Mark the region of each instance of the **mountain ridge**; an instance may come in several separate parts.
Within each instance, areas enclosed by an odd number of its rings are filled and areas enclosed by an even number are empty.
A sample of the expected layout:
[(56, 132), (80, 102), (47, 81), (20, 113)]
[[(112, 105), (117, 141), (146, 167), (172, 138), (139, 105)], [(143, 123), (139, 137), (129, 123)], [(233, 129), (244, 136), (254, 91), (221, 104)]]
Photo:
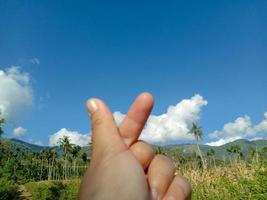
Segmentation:
[[(226, 152), (226, 149), (233, 145), (239, 145), (243, 154), (246, 155), (249, 153), (250, 148), (258, 148), (258, 150), (263, 149), (261, 148), (267, 147), (267, 140), (263, 139), (255, 140), (251, 141), (244, 139), (239, 139), (234, 141), (233, 141), (220, 146), (211, 146), (204, 144), (199, 144), (201, 150), (203, 154), (203, 155), (207, 155), (207, 153), (210, 149), (214, 149), (216, 153), (215, 154), (216, 159), (222, 160)], [(7, 139), (9, 138), (0, 138), (0, 140), (3, 140), (8, 142), (15, 147), (12, 148), (14, 148), (17, 146), (23, 149), (37, 152), (43, 150), (54, 150), (58, 152), (58, 153), (62, 153), (62, 148), (58, 146), (54, 147), (44, 146), (33, 144), (27, 142), (19, 139), (13, 138)], [(196, 152), (196, 144), (194, 143), (186, 143), (184, 144), (175, 144), (167, 145), (160, 147), (166, 152), (180, 152), (184, 154), (192, 154)], [(85, 152), (91, 154), (89, 146), (84, 146), (86, 147), (82, 147), (82, 153)], [(153, 145), (153, 148), (155, 149), (159, 146)]]

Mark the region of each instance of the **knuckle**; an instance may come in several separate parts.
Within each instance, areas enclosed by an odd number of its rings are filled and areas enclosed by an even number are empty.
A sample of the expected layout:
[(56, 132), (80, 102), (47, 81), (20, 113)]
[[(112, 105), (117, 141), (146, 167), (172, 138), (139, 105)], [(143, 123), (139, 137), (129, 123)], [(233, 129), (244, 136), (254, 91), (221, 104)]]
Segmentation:
[(93, 129), (96, 127), (98, 127), (102, 125), (103, 123), (103, 119), (99, 117), (93, 117), (92, 120), (92, 125)]

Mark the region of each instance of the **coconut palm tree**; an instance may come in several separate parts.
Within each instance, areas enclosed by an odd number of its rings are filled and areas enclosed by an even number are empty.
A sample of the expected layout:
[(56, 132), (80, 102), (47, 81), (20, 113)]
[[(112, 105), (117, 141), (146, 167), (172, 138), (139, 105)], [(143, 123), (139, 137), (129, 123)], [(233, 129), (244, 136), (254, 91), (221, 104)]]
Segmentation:
[(77, 176), (76, 170), (77, 172), (76, 167), (76, 161), (79, 155), (81, 148), (79, 145), (75, 145), (72, 149), (71, 153), (73, 158), (73, 167), (74, 175)]
[(230, 146), (230, 147), (226, 149), (226, 151), (229, 155), (230, 164), (232, 165), (232, 158), (233, 150), (233, 146)]
[(46, 161), (47, 156), (47, 152), (45, 150), (41, 150), (39, 153), (40, 163), (41, 161), (40, 166), (39, 180), (42, 180), (43, 178), (44, 163), (45, 159)]
[(254, 148), (255, 147), (250, 147), (249, 151), (250, 155), (252, 158), (252, 162), (258, 164), (259, 162), (259, 152), (257, 146)]
[(199, 156), (200, 156), (201, 162), (203, 168), (206, 169), (206, 165), (202, 154), (199, 146), (199, 142), (203, 137), (203, 133), (201, 129), (201, 127), (200, 127), (195, 123), (193, 121), (192, 126), (192, 127), (189, 133), (194, 135), (196, 142), (196, 144)]
[(49, 180), (53, 179), (54, 167), (56, 160), (57, 156), (57, 152), (51, 149), (49, 149), (47, 153), (48, 169), (48, 180)]
[(157, 146), (155, 150), (155, 154), (163, 154), (164, 155), (165, 154), (164, 150), (162, 146)]
[(0, 114), (0, 138), (1, 136), (4, 132), (3, 130), (3, 126), (6, 122), (4, 118), (1, 117), (1, 111)]
[(207, 153), (207, 156), (213, 160), (213, 166), (216, 167), (215, 156), (215, 151), (212, 147)]
[(67, 164), (68, 156), (72, 149), (73, 143), (72, 145), (68, 136), (63, 136), (63, 138), (60, 138), (59, 142), (58, 142), (63, 149), (64, 165), (64, 169), (63, 171), (64, 175), (63, 175), (65, 180), (66, 178), (67, 180)]
[[(241, 147), (238, 145), (233, 145), (228, 148), (226, 150), (229, 155), (230, 162), (232, 165), (233, 161), (235, 161), (237, 160), (236, 157), (239, 159), (242, 155)], [(234, 155), (234, 160), (233, 158)]]

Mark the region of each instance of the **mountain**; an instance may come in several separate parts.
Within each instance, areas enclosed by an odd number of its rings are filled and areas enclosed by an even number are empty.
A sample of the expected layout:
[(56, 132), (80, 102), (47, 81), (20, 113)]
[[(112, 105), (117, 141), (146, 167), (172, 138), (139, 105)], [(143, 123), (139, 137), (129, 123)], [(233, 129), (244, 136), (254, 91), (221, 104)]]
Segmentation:
[[(250, 148), (256, 148), (260, 151), (263, 147), (267, 147), (267, 140), (261, 140), (249, 141), (244, 139), (241, 139), (228, 143), (221, 146), (212, 146), (204, 145), (200, 144), (200, 148), (203, 154), (203, 155), (207, 155), (207, 153), (210, 149), (214, 149), (215, 151), (215, 155), (216, 159), (221, 160), (222, 160), (225, 154), (227, 158), (226, 149), (231, 146), (235, 145), (239, 145), (243, 154), (243, 155), (247, 155), (249, 152)], [(52, 149), (56, 151), (61, 154), (62, 152), (62, 148), (58, 147), (38, 146), (40, 145), (31, 144), (21, 140), (17, 139), (8, 139), (0, 138), (1, 141), (5, 141), (6, 145), (8, 145), (12, 147), (12, 149), (16, 149), (18, 147), (24, 150), (37, 152), (43, 150), (47, 150)], [(172, 152), (179, 153), (184, 155), (188, 155), (192, 154), (196, 152), (196, 145), (193, 143), (189, 143), (187, 144), (177, 144), (167, 145), (163, 147), (162, 147), (167, 154), (169, 154)], [(91, 154), (89, 146), (85, 146), (87, 147), (82, 147), (81, 152), (81, 153), (85, 152), (89, 154), (90, 155)], [(158, 146), (153, 146), (154, 150)]]
[(21, 146), (25, 147), (23, 148), (31, 149), (33, 151), (39, 151), (48, 149), (51, 147), (46, 146), (42, 146), (34, 144), (28, 143), (24, 141), (17, 139), (14, 138), (10, 139), (10, 141), (20, 145)]
[(24, 151), (29, 151), (38, 152), (42, 150), (47, 150), (51, 149), (55, 150), (60, 153), (61, 152), (62, 152), (61, 148), (59, 147), (39, 146), (41, 145), (32, 144), (18, 139), (13, 138), (9, 139), (5, 138), (0, 138), (0, 141), (7, 147), (11, 149), (15, 149), (19, 148)]

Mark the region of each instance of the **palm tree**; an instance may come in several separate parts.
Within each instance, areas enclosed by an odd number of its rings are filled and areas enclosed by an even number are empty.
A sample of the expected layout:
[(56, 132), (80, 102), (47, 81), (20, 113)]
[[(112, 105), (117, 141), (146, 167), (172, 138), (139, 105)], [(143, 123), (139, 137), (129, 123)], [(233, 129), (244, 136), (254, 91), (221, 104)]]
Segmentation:
[(81, 156), (82, 159), (85, 165), (86, 165), (86, 164), (88, 160), (87, 154), (84, 152)]
[(64, 165), (64, 173), (63, 171), (64, 175), (63, 174), (65, 180), (66, 178), (67, 180), (67, 161), (68, 159), (67, 158), (70, 151), (71, 153), (71, 151), (73, 144), (72, 145), (68, 136), (62, 136), (64, 137), (59, 140), (60, 147), (64, 148), (63, 149)]
[(206, 165), (204, 161), (203, 156), (200, 149), (199, 144), (199, 140), (201, 140), (203, 136), (203, 131), (202, 133), (201, 127), (200, 127), (195, 123), (193, 121), (192, 126), (192, 127), (189, 133), (194, 135), (194, 136), (196, 140), (196, 144), (198, 152), (199, 155), (201, 159), (201, 163), (203, 168), (206, 169)]
[[(231, 165), (233, 162), (233, 161), (232, 154), (235, 158), (237, 154), (238, 158), (240, 158), (242, 155), (241, 149), (239, 145), (233, 145), (226, 149), (227, 153), (228, 152)], [(234, 159), (235, 161), (237, 160), (235, 159)]]
[(4, 132), (3, 130), (3, 126), (6, 122), (4, 118), (1, 117), (1, 111), (0, 114), (0, 138), (1, 136)]
[(164, 155), (165, 154), (164, 150), (162, 146), (157, 146), (155, 150), (155, 154), (160, 154)]
[(230, 164), (232, 165), (232, 158), (233, 150), (233, 146), (230, 146), (230, 147), (226, 149), (226, 150), (229, 155)]
[(239, 158), (242, 157), (243, 154), (242, 154), (240, 145), (234, 145), (233, 147), (233, 151), (234, 155), (237, 155), (237, 159), (241, 159)]
[(216, 167), (215, 156), (215, 151), (212, 147), (207, 153), (207, 156), (211, 158), (212, 158), (213, 162), (213, 166)]
[(47, 154), (45, 150), (41, 150), (39, 153), (39, 157), (41, 162), (40, 167), (39, 180), (42, 180), (43, 176), (43, 173), (44, 163), (43, 163), (47, 156)]
[(71, 153), (73, 158), (73, 167), (74, 175), (77, 176), (76, 169), (76, 160), (79, 155), (79, 153), (81, 149), (81, 148), (79, 145), (75, 145), (72, 149)]
[(54, 179), (53, 178), (54, 171), (54, 167), (56, 160), (57, 156), (57, 152), (51, 149), (49, 149), (47, 153), (48, 169), (48, 180)]
[(255, 147), (257, 148), (251, 147), (250, 147), (249, 151), (250, 155), (252, 158), (252, 162), (258, 164), (259, 160), (259, 152), (257, 146)]

